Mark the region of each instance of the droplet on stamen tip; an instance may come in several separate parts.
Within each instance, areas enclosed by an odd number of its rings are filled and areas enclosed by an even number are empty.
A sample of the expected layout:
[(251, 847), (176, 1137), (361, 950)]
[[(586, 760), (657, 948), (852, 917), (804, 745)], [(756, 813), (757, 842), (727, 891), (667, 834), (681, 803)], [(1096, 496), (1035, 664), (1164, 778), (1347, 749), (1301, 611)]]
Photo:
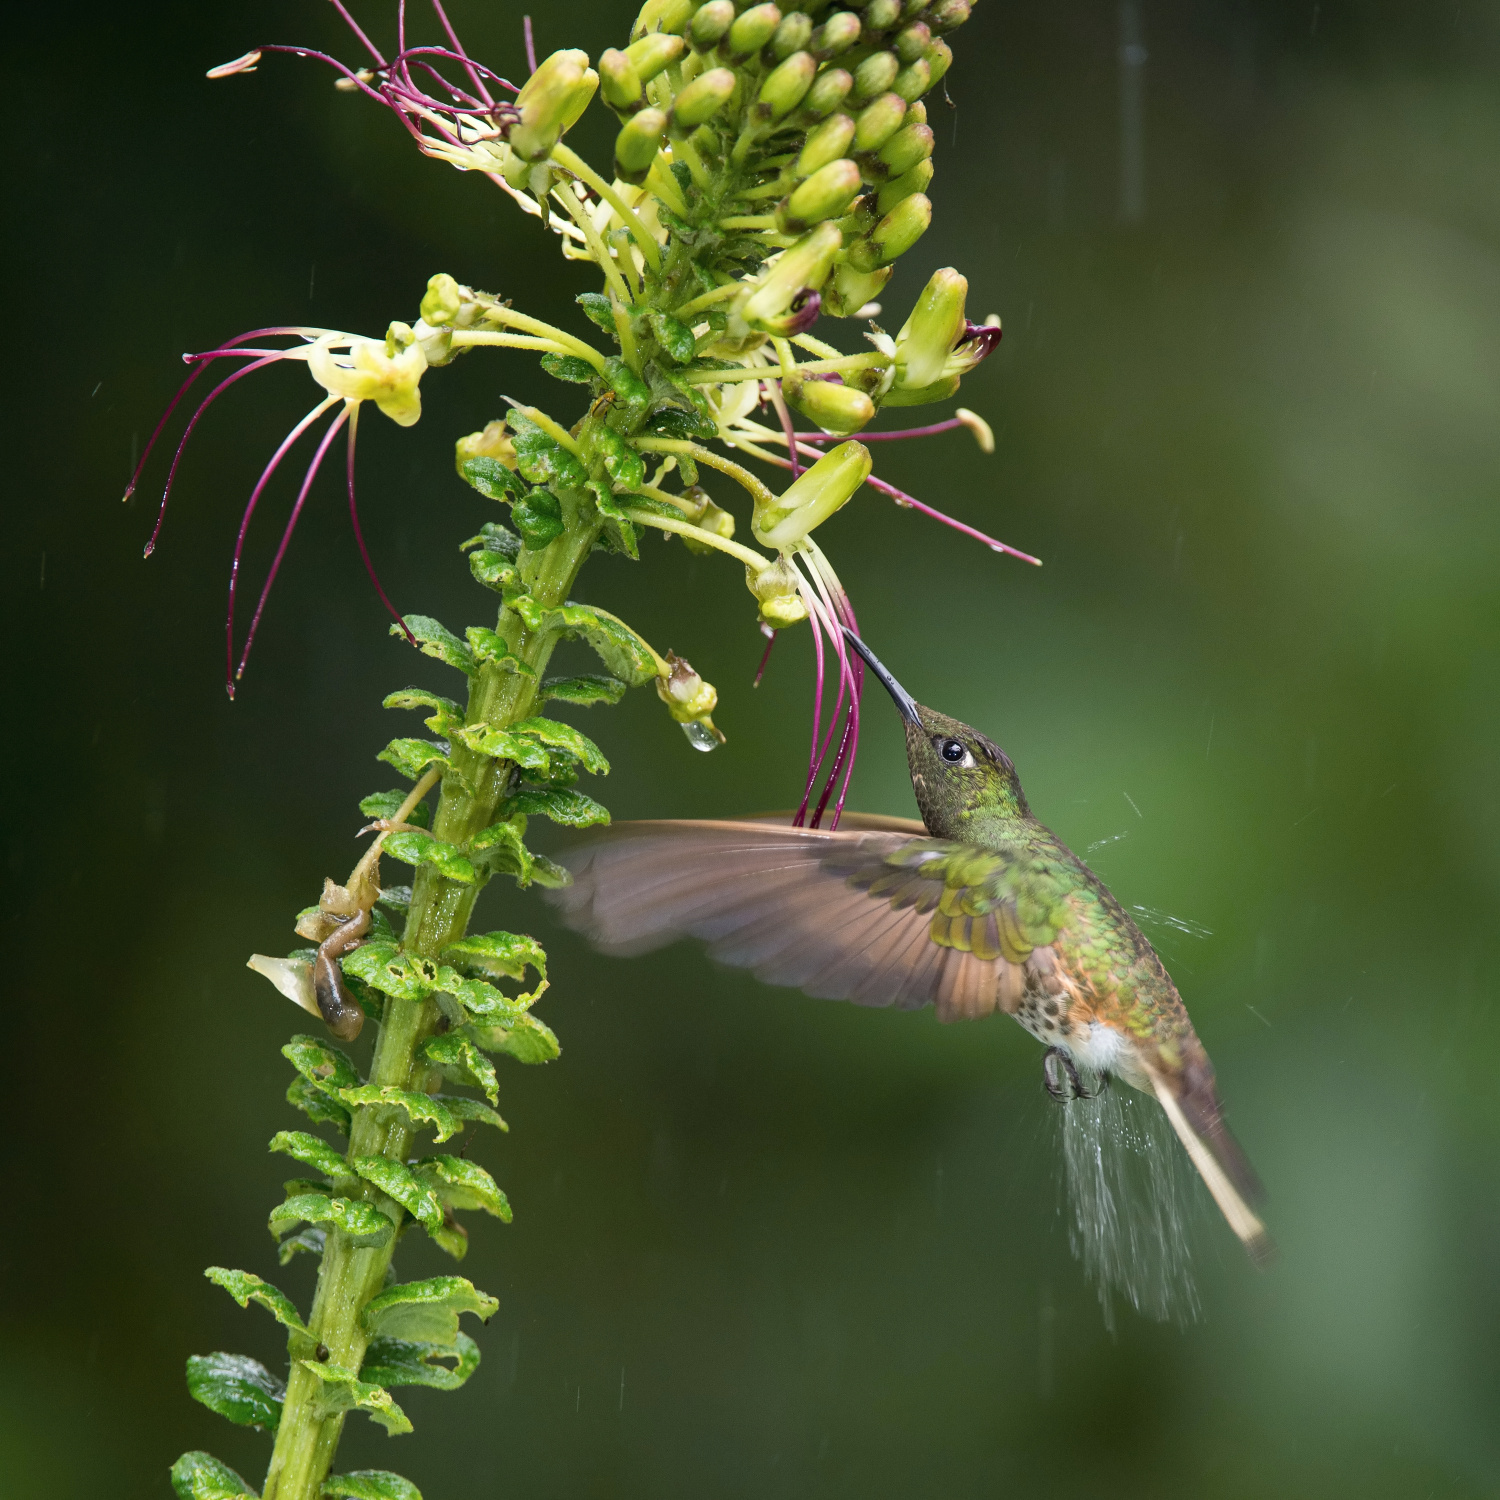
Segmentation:
[(148, 541), (143, 548), (143, 559), (147, 559), (154, 554), (155, 546), (155, 542)]

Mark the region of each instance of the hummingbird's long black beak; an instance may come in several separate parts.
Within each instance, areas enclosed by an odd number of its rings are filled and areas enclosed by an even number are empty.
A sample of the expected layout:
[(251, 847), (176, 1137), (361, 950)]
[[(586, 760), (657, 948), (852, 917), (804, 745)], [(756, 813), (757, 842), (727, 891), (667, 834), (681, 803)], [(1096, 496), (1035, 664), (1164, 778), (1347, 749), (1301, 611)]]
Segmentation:
[(846, 626), (842, 630), (847, 642), (861, 657), (892, 697), (903, 718), (919, 728), (924, 728), (917, 704), (860, 638)]

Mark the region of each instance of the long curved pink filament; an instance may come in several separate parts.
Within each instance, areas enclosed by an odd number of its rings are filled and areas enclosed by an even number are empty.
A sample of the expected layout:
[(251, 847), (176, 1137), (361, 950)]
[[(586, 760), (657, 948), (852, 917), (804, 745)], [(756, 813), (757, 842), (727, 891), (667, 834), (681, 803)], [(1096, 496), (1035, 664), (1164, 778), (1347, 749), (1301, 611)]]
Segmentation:
[(401, 614), (390, 601), (378, 577), (364, 539), (357, 509), (355, 481), (355, 456), (358, 414), (358, 408), (356, 404), (350, 412), (347, 448), (347, 483), (350, 517), (357, 544), (368, 575), (377, 593), (388, 611), (400, 626), (409, 644), (416, 648), (418, 643)]

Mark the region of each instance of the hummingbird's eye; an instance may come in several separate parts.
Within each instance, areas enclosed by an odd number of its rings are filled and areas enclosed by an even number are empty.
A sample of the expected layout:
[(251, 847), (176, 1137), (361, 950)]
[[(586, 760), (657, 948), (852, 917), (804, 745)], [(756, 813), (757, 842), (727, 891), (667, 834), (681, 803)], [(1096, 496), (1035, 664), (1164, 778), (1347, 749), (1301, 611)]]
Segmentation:
[(966, 759), (968, 753), (964, 745), (958, 740), (949, 738), (942, 741), (940, 747), (940, 754), (945, 761), (956, 764)]

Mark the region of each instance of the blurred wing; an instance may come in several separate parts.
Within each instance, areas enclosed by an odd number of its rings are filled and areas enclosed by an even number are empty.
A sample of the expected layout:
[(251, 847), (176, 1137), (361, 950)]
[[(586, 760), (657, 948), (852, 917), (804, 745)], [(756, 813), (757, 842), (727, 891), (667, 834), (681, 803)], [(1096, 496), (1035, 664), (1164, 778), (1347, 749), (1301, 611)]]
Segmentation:
[(942, 1021), (1016, 1010), (1027, 987), (1028, 969), (1051, 958), (1026, 942), (1004, 893), (1011, 855), (933, 839), (905, 820), (860, 819), (853, 829), (847, 826), (834, 833), (760, 822), (670, 821), (617, 824), (564, 856), (574, 884), (547, 894), (566, 922), (612, 954), (640, 954), (685, 936), (704, 940), (715, 960), (751, 971), (764, 982), (800, 988), (812, 996), (907, 1009), (933, 1003)]

